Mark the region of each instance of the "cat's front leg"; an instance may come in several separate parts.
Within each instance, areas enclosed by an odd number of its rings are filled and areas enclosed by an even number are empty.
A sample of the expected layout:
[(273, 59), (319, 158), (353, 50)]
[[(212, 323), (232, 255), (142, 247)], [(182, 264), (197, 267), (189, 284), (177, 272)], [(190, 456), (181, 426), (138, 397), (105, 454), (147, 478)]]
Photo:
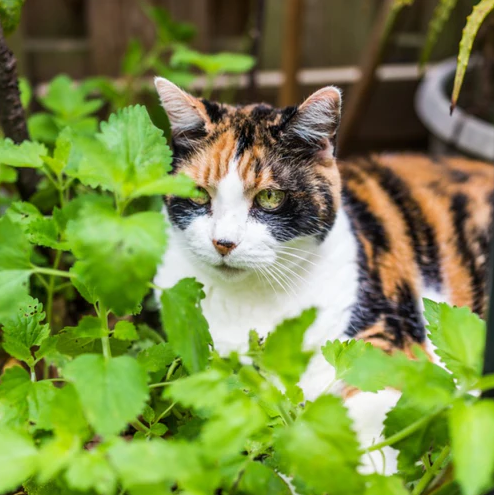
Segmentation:
[[(400, 397), (401, 393), (395, 390), (387, 389), (375, 393), (358, 391), (345, 400), (345, 405), (354, 424), (354, 428), (362, 448), (367, 448), (384, 440), (382, 433), (384, 428), (384, 422), (386, 415), (396, 404)], [(397, 472), (397, 458), (398, 452), (394, 449), (390, 447), (384, 447), (383, 449), (363, 454), (361, 460), (361, 466), (360, 470), (362, 474), (376, 473), (389, 475)]]

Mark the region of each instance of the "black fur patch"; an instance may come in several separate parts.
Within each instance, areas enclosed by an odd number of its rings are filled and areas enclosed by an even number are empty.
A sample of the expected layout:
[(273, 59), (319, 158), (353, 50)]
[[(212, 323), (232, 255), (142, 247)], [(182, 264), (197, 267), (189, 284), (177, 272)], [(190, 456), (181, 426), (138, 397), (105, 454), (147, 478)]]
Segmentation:
[(204, 99), (201, 100), (201, 101), (205, 107), (208, 116), (213, 124), (218, 124), (223, 118), (227, 111), (221, 104)]

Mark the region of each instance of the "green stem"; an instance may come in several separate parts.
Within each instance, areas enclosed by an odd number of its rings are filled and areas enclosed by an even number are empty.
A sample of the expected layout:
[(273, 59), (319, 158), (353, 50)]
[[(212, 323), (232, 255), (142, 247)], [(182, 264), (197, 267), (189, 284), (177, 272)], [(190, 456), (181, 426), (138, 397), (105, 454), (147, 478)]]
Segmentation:
[[(53, 302), (53, 298), (55, 285), (55, 281), (56, 275), (50, 275), (47, 291), (47, 298), (46, 315), (47, 321), (52, 329), (52, 318)], [(58, 270), (59, 265), (62, 253), (61, 251), (57, 251), (56, 254), (53, 266), (53, 270)]]
[(76, 275), (67, 271), (60, 270), (49, 268), (41, 267), (34, 265), (33, 266), (33, 272), (42, 274), (71, 278), (76, 278)]
[(292, 418), (286, 409), (285, 410), (284, 404), (280, 403), (278, 405), (278, 409), (282, 418), (287, 426), (293, 423), (293, 419)]
[(206, 81), (202, 94), (202, 98), (207, 99), (211, 97), (214, 87), (214, 82), (216, 75), (217, 74), (206, 74)]
[(167, 382), (169, 382), (175, 370), (177, 369), (181, 362), (181, 360), (182, 359), (178, 358), (174, 360), (171, 365), (167, 372), (165, 380)]
[(164, 387), (169, 385), (173, 383), (173, 381), (164, 381), (166, 382), (161, 382), (149, 385), (149, 388), (155, 388)]
[(377, 444), (373, 445), (363, 451), (367, 453), (375, 451), (380, 450), (385, 447), (392, 445), (406, 438), (418, 430), (425, 425), (446, 408), (441, 408), (441, 409), (430, 415), (423, 417), (417, 421), (411, 424), (402, 430), (383, 441)]
[(32, 382), (36, 382), (37, 381), (36, 374), (34, 366), (30, 366), (30, 377)]
[(142, 422), (137, 419), (132, 422), (131, 423), (131, 424), (136, 430), (146, 434), (150, 433), (150, 429), (143, 424)]
[(436, 460), (432, 465), (430, 469), (428, 469), (424, 475), (419, 481), (413, 490), (411, 495), (419, 495), (423, 493), (430, 483), (436, 474), (441, 468), (445, 460), (450, 452), (450, 446), (445, 446), (439, 455)]
[(149, 282), (148, 285), (148, 287), (162, 292), (165, 290), (164, 288), (160, 287), (153, 283)]
[(108, 313), (103, 303), (100, 300), (99, 305), (99, 315), (102, 327), (105, 333), (105, 336), (101, 337), (102, 349), (104, 358), (107, 360), (111, 359), (111, 350), (109, 338), (108, 333), (109, 333), (108, 324)]
[(162, 419), (174, 408), (177, 403), (175, 402), (174, 402), (164, 411), (160, 414), (154, 423), (156, 424), (157, 423)]

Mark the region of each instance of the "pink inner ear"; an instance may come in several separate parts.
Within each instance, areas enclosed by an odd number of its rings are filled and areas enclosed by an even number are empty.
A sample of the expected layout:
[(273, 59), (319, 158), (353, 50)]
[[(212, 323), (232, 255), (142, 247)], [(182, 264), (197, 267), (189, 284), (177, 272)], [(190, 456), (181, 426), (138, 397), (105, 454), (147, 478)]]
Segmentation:
[(335, 156), (334, 155), (334, 147), (329, 138), (325, 138), (322, 142), (324, 145), (324, 149), (323, 149), (318, 152), (318, 156), (322, 159), (326, 161), (327, 160), (334, 160)]

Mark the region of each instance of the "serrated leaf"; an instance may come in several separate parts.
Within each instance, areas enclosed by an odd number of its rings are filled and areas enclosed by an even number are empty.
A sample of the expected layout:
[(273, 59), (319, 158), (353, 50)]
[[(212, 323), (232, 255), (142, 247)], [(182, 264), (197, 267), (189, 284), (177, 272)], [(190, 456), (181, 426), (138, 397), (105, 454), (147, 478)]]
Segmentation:
[(66, 173), (77, 178), (83, 183), (92, 187), (100, 187), (115, 192), (118, 197), (122, 198), (137, 197), (140, 188), (151, 188), (153, 183), (162, 179), (171, 171), (171, 151), (167, 145), (162, 131), (153, 125), (145, 108), (139, 106), (129, 107), (111, 115), (108, 121), (101, 124), (101, 131), (94, 140), (88, 138), (75, 140)]
[(317, 491), (331, 495), (336, 494), (349, 495), (362, 493), (364, 485), (364, 478), (356, 471), (360, 461), (359, 445), (344, 406), (339, 398), (332, 396), (321, 396), (312, 403), (308, 404), (306, 409), (294, 422), (285, 429), (280, 431), (275, 447), (283, 466), (283, 472), (299, 477), (307, 485)]
[(81, 215), (76, 219), (68, 222), (66, 236), (78, 261), (74, 269), (77, 273), (81, 283), (107, 307), (120, 316), (136, 312), (139, 304), (148, 290), (148, 284), (154, 275), (158, 264), (165, 248), (166, 240), (164, 219), (160, 213), (154, 212), (137, 213), (128, 217), (122, 218), (113, 210), (103, 204), (88, 204), (83, 205)]
[(266, 495), (291, 495), (292, 492), (286, 482), (271, 468), (259, 462), (249, 462), (246, 467), (238, 484), (238, 489), (241, 494), (253, 495), (262, 493)]
[(15, 358), (26, 362), (31, 366), (35, 363), (31, 351), (32, 346), (39, 346), (50, 334), (49, 325), (40, 323), (45, 320), (45, 314), (43, 310), (43, 306), (37, 299), (33, 299), (29, 297), (21, 304), (17, 304), (17, 311), (10, 317), (3, 320), (3, 329), (4, 339), (3, 346), (6, 351)]
[(397, 476), (384, 476), (377, 474), (373, 474), (366, 477), (365, 495), (408, 495), (409, 493), (406, 489), (402, 480)]
[(102, 355), (80, 355), (67, 365), (64, 371), (65, 378), (72, 382), (77, 391), (87, 418), (97, 433), (105, 436), (117, 434), (124, 429), (128, 422), (136, 418), (141, 412), (148, 397), (147, 376), (135, 359), (127, 356), (122, 356), (106, 360)]
[(456, 0), (440, 0), (434, 11), (427, 30), (427, 37), (422, 50), (419, 63), (422, 69), (429, 59), (432, 51), (440, 34), (442, 31), (458, 1)]
[(384, 423), (384, 436), (388, 438), (400, 432), (413, 423), (429, 417), (417, 431), (394, 444), (393, 447), (399, 451), (398, 460), (398, 467), (402, 476), (409, 480), (414, 480), (422, 476), (422, 468), (418, 463), (425, 453), (433, 454), (439, 452), (449, 441), (445, 412), (437, 416), (438, 408), (432, 404), (424, 404), (417, 400), (416, 393), (410, 397), (406, 392), (400, 398), (395, 407), (387, 413)]
[(31, 387), (31, 383), (29, 375), (23, 368), (16, 366), (6, 370), (2, 376), (0, 384), (0, 426), (24, 427), (28, 417), (28, 405), (27, 398)]
[(65, 479), (69, 487), (82, 491), (88, 491), (93, 489), (101, 495), (110, 495), (115, 493), (117, 485), (117, 476), (103, 452), (96, 450), (82, 451), (71, 461), (65, 475)]
[(45, 146), (39, 143), (29, 141), (25, 141), (20, 144), (15, 144), (10, 138), (5, 138), (0, 143), (0, 163), (15, 167), (41, 168), (43, 164), (41, 157), (47, 155), (47, 150)]
[(58, 390), (52, 382), (42, 381), (38, 381), (33, 383), (32, 384), (28, 396), (29, 416), (29, 420), (32, 424), (36, 425), (36, 429), (43, 430), (49, 430), (53, 429), (53, 424), (51, 418), (51, 408), (50, 404), (56, 399)]
[(294, 386), (298, 381), (301, 375), (305, 370), (310, 359), (313, 353), (308, 351), (302, 351), (302, 347), (304, 335), (307, 330), (313, 323), (316, 317), (316, 309), (305, 310), (298, 318), (286, 320), (276, 327), (274, 331), (267, 336), (264, 348), (264, 352), (261, 359), (262, 365), (268, 370), (277, 374), (285, 385), (287, 387)]
[(32, 271), (30, 261), (32, 247), (20, 226), (16, 225), (6, 215), (0, 219), (0, 321), (7, 316), (12, 314), (18, 306), (18, 303), (27, 297), (28, 293), (27, 282)]
[(457, 103), (463, 81), (467, 68), (474, 40), (480, 27), (487, 16), (494, 8), (494, 0), (480, 0), (473, 8), (472, 13), (468, 16), (466, 24), (464, 28), (460, 44), (458, 56), (457, 67), (454, 81), (454, 85), (451, 100), (451, 107), (453, 110)]
[(189, 372), (194, 373), (205, 369), (210, 352), (209, 347), (213, 342), (208, 328), (208, 324), (201, 311), (200, 302), (204, 297), (201, 284), (193, 279), (188, 278), (180, 281), (173, 288), (164, 290), (161, 296), (161, 315), (163, 326), (168, 337), (169, 342), (177, 354), (182, 358), (184, 365)]
[(452, 454), (455, 471), (456, 479), (462, 488), (462, 492), (466, 495), (479, 495), (493, 486), (494, 464), (494, 451), (492, 447), (494, 440), (494, 400), (483, 400), (473, 404), (467, 404), (463, 402), (457, 402), (451, 411), (449, 424), (451, 432), (452, 444)]
[(145, 370), (149, 372), (155, 372), (166, 369), (172, 362), (175, 358), (176, 354), (169, 343), (159, 343), (145, 349), (140, 352), (137, 357), (138, 361)]
[(113, 337), (119, 340), (125, 340), (130, 341), (137, 340), (139, 337), (136, 329), (133, 323), (124, 320), (116, 323), (113, 333)]
[(6, 165), (0, 164), (0, 184), (5, 183), (15, 183), (17, 179), (18, 174), (16, 170), (13, 168)]
[(348, 373), (356, 359), (363, 355), (365, 351), (365, 347), (369, 347), (373, 345), (362, 340), (352, 340), (340, 342), (338, 339), (333, 341), (328, 341), (322, 348), (322, 352), (325, 359), (336, 369), (336, 379), (344, 379), (345, 375)]
[(172, 195), (182, 197), (193, 197), (196, 191), (196, 183), (190, 178), (181, 173), (176, 175), (167, 175), (161, 178), (138, 187), (132, 192), (131, 197), (135, 197), (155, 195)]
[(466, 384), (471, 384), (481, 375), (486, 334), (485, 323), (467, 307), (459, 308), (449, 306), (443, 303), (436, 303), (424, 298), (425, 316), (429, 323), (427, 327), (430, 332), (430, 339), (437, 348), (435, 352), (457, 379)]
[(12, 430), (4, 429), (0, 429), (0, 464), (2, 471), (2, 476), (0, 476), (0, 492), (5, 493), (17, 488), (35, 472), (38, 457), (38, 453), (31, 438)]
[(31, 243), (56, 249), (68, 250), (68, 244), (59, 241), (59, 231), (55, 220), (51, 217), (45, 217), (32, 203), (24, 202), (13, 202), (7, 212), (7, 214), (12, 221), (21, 226), (25, 234)]

